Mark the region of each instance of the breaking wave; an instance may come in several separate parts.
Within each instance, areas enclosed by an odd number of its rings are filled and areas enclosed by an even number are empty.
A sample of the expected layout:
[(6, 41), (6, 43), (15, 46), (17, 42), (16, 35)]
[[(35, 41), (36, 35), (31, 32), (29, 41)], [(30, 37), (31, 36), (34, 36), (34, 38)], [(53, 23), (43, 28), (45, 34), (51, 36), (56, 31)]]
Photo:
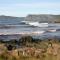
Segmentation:
[(48, 27), (48, 23), (41, 23), (37, 22), (25, 21), (21, 21), (24, 22), (24, 23), (32, 26), (43, 27)]

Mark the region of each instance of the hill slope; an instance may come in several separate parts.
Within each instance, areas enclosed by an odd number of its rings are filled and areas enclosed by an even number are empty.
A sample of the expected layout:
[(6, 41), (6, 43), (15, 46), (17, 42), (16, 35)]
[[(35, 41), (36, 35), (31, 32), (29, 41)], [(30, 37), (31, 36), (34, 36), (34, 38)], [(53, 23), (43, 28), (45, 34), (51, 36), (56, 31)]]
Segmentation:
[(10, 19), (14, 20), (19, 19), (20, 20), (25, 18), (23, 17), (19, 17), (7, 16), (1, 15), (0, 18), (0, 20), (6, 20)]
[(39, 15), (29, 15), (24, 19), (27, 21), (35, 21), (44, 22), (48, 22), (48, 23), (52, 22), (56, 22), (60, 23), (60, 15), (50, 15), (46, 14), (43, 14)]
[(17, 17), (7, 16), (1, 15), (0, 18), (0, 24), (15, 24), (19, 23), (19, 22), (24, 20), (24, 17)]

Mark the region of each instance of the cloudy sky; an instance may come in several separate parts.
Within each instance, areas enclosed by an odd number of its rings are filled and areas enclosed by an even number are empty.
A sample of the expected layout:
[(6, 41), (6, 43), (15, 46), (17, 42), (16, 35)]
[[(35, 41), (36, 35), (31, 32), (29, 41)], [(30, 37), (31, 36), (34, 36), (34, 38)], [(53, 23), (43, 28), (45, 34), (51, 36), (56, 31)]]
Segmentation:
[(19, 17), (21, 16), (25, 16), (29, 14), (60, 14), (60, 0), (0, 0), (0, 15), (16, 16)]

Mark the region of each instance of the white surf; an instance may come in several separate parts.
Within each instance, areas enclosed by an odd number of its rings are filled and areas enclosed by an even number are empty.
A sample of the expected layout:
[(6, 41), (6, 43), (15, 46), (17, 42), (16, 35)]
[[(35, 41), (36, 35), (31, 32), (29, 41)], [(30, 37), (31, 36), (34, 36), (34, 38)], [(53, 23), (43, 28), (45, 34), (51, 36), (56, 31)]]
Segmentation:
[(37, 22), (25, 21), (21, 21), (32, 26), (44, 27), (48, 27), (48, 23), (41, 23)]

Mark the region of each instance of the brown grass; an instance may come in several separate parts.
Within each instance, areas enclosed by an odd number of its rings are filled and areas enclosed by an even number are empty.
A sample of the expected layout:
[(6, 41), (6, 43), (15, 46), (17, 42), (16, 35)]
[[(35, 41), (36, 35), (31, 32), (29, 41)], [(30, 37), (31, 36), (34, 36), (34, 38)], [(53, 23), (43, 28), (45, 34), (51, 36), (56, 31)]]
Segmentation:
[[(24, 48), (19, 48), (14, 50), (8, 51), (4, 43), (0, 43), (0, 60), (60, 60), (60, 42), (59, 41), (55, 41), (53, 40), (49, 41), (45, 40), (47, 41), (42, 41), (38, 43), (32, 43), (34, 44), (29, 43), (30, 45), (30, 47), (27, 43), (26, 45), (28, 45), (28, 47), (26, 46), (22, 47)], [(52, 45), (51, 46), (51, 44), (52, 44)], [(32, 45), (32, 46), (31, 47), (31, 45)]]

